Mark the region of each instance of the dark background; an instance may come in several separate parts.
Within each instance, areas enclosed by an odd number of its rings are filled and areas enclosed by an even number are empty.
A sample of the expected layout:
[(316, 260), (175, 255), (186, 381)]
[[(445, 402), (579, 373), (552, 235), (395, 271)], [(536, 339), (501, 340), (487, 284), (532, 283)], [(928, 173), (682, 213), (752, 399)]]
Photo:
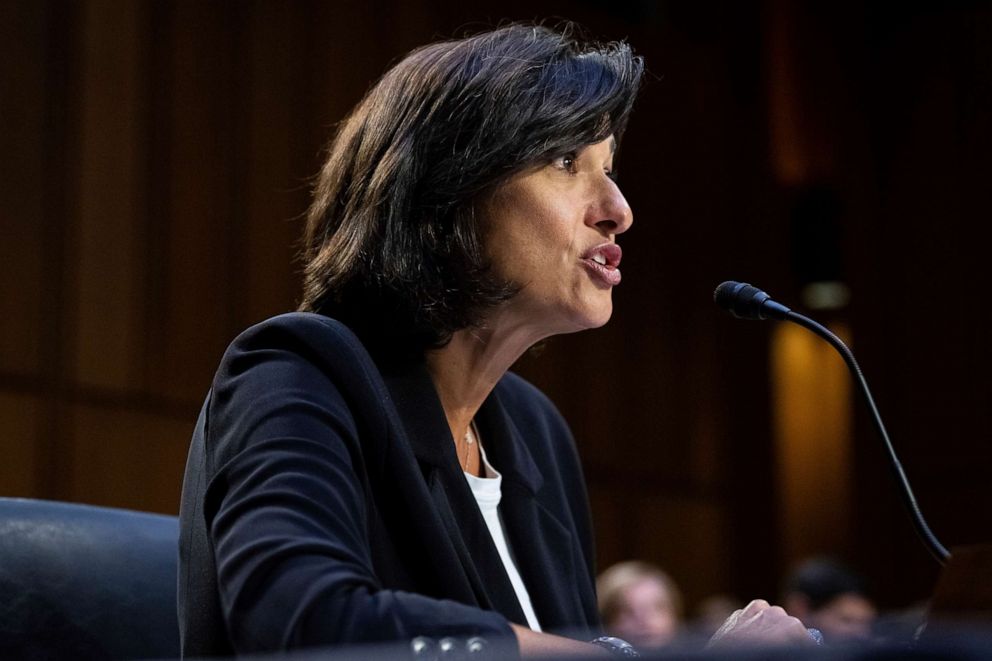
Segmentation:
[[(624, 237), (624, 282), (615, 293), (615, 319), (604, 329), (556, 339), (518, 367), (556, 400), (575, 432), (584, 458), (598, 534), (600, 568), (632, 556), (657, 562), (672, 572), (692, 606), (711, 592), (774, 598), (783, 569), (809, 551), (843, 556), (867, 575), (883, 608), (902, 608), (930, 595), (938, 569), (912, 532), (863, 409), (842, 385), (826, 387), (844, 405), (819, 414), (814, 395), (804, 433), (827, 438), (804, 450), (776, 424), (791, 391), (771, 369), (781, 337), (773, 325), (731, 320), (711, 304), (712, 288), (726, 278), (751, 281), (800, 309), (804, 284), (839, 279), (853, 292), (849, 306), (817, 315), (849, 333), (931, 527), (947, 546), (992, 540), (992, 453), (988, 431), (992, 353), (986, 340), (986, 226), (992, 218), (992, 4), (975, 2), (601, 1), (217, 2), (0, 0), (0, 494), (76, 501), (176, 513), (189, 434), (219, 357), (236, 332), (266, 316), (296, 307), (299, 277), (293, 249), (323, 146), (337, 123), (388, 65), (414, 46), (514, 19), (568, 17), (599, 39), (627, 38), (647, 61), (649, 73), (618, 159), (621, 184), (635, 212), (635, 228)], [(835, 373), (839, 363), (820, 356), (806, 374)], [(813, 460), (800, 475), (791, 469), (796, 457), (825, 457)]]

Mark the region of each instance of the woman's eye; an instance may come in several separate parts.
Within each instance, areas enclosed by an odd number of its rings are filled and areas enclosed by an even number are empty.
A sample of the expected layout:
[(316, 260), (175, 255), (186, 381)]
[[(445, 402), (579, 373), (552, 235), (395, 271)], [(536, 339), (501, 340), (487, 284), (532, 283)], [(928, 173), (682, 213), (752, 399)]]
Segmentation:
[(613, 181), (616, 182), (618, 178), (618, 174), (614, 169), (610, 168), (604, 168), (604, 172), (607, 177)]
[(577, 171), (577, 155), (573, 152), (555, 158), (554, 164), (556, 168), (563, 170), (571, 174), (575, 174)]

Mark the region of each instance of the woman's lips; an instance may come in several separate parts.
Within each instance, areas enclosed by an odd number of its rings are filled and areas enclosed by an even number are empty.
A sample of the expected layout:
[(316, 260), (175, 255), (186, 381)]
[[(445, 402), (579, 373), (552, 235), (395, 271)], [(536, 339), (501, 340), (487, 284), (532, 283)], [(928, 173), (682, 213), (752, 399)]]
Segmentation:
[(616, 243), (604, 243), (590, 249), (582, 256), (581, 261), (591, 275), (598, 281), (607, 286), (617, 286), (621, 281), (621, 273), (618, 267), (622, 257), (622, 250)]

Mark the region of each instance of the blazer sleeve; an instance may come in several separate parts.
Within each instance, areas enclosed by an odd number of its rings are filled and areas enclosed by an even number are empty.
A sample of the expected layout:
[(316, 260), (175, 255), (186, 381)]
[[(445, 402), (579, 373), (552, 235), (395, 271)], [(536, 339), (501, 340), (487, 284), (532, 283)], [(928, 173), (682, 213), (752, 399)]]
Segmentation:
[(303, 323), (282, 323), (247, 331), (229, 348), (215, 380), (208, 415), (206, 462), (209, 481), (202, 506), (213, 545), (222, 612), (235, 652), (244, 653), (333, 644), (407, 640), (417, 637), (476, 636), (512, 638), (512, 631), (503, 615), (449, 601), (385, 588), (379, 583), (372, 564), (366, 515), (368, 506), (361, 435), (390, 433), (382, 415), (373, 415), (384, 396), (369, 376), (372, 363), (331, 327), (312, 319)]

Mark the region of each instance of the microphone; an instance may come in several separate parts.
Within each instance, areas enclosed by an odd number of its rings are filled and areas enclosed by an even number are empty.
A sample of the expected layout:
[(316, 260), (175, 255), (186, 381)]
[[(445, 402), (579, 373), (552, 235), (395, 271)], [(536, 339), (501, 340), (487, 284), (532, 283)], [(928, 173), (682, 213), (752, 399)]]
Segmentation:
[(790, 309), (772, 300), (768, 294), (761, 290), (746, 283), (727, 281), (718, 286), (714, 293), (714, 301), (733, 316), (742, 319), (761, 320), (772, 318), (780, 320), (786, 319)]
[(917, 533), (930, 552), (942, 566), (951, 555), (930, 530), (919, 508), (904, 471), (895, 451), (861, 370), (851, 350), (831, 331), (817, 322), (775, 301), (765, 292), (749, 284), (732, 281), (727, 281), (720, 284), (714, 292), (714, 301), (736, 318), (756, 320), (772, 319), (789, 321), (805, 328), (825, 340), (841, 355), (849, 369), (869, 410), (874, 425), (883, 443), (890, 466), (899, 488), (902, 499)]

